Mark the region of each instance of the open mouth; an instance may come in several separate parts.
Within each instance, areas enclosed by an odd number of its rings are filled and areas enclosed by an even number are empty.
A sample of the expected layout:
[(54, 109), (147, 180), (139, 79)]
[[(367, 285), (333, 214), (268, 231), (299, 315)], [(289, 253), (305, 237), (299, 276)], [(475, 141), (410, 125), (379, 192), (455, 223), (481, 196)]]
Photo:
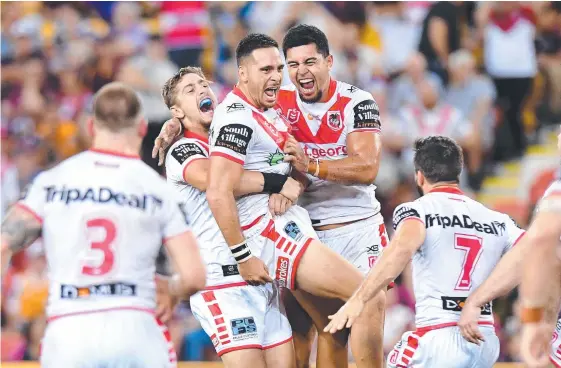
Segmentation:
[(267, 96), (271, 98), (276, 98), (277, 93), (279, 89), (278, 87), (268, 87), (270, 88), (266, 88), (265, 91), (264, 91)]
[(305, 79), (300, 79), (298, 82), (303, 90), (307, 93), (310, 93), (314, 91), (315, 82), (313, 79), (309, 78)]
[(199, 106), (200, 111), (203, 113), (210, 113), (214, 112), (214, 108), (213, 101), (210, 99), (212, 98), (207, 97), (200, 101)]

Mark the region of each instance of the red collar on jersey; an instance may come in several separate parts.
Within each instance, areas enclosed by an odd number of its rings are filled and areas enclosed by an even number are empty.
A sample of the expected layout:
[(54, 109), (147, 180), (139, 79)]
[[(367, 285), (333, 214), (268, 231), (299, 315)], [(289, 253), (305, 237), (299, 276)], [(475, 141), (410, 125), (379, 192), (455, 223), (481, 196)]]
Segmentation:
[(324, 103), (328, 101), (332, 98), (336, 91), (337, 87), (337, 81), (331, 78), (330, 81), (328, 91), (326, 98), (322, 98), (322, 101), (319, 102)]
[(464, 194), (460, 189), (456, 187), (447, 186), (443, 186), (441, 187), (437, 187), (432, 189), (429, 193), (441, 192), (453, 194), (464, 195)]
[(198, 140), (203, 142), (206, 144), (208, 144), (208, 137), (205, 137), (189, 131), (185, 131), (184, 133), (184, 137), (186, 138), (190, 138)]
[(136, 159), (140, 159), (140, 156), (138, 155), (127, 154), (122, 152), (112, 150), (108, 150), (93, 148), (92, 148), (88, 150), (92, 152), (104, 154), (109, 155), (126, 158)]
[(237, 96), (239, 97), (247, 103), (249, 104), (256, 109), (262, 112), (265, 109), (262, 109), (256, 106), (251, 102), (249, 100), (246, 96), (237, 85), (234, 87), (232, 92)]

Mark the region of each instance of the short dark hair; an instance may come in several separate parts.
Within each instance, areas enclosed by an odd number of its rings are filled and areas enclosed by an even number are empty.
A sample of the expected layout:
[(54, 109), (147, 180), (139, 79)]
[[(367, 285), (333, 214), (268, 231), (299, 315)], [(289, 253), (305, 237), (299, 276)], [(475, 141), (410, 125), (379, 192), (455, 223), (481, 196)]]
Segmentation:
[(323, 56), (326, 57), (330, 54), (328, 41), (326, 35), (318, 28), (311, 25), (301, 24), (293, 27), (288, 30), (284, 37), (282, 45), (284, 56), (286, 57), (288, 49), (311, 44), (315, 44), (318, 52)]
[(94, 96), (93, 107), (94, 122), (98, 124), (112, 132), (117, 133), (124, 129), (134, 127), (138, 121), (141, 111), (141, 105), (139, 97), (133, 89), (127, 85), (119, 82), (112, 82), (102, 87)]
[(251, 33), (242, 39), (238, 44), (236, 50), (236, 58), (238, 66), (240, 65), (242, 59), (250, 55), (254, 50), (264, 48), (278, 48), (279, 46), (277, 42), (272, 38), (264, 34), (256, 33)]
[(162, 89), (162, 96), (167, 107), (170, 108), (176, 103), (176, 89), (177, 85), (185, 75), (190, 74), (195, 74), (200, 76), (201, 78), (206, 79), (205, 75), (200, 67), (188, 66), (182, 68), (177, 72), (171, 78), (167, 80)]
[(452, 182), (459, 183), (459, 178), (463, 165), (463, 153), (461, 148), (456, 141), (450, 138), (442, 136), (431, 136), (417, 139), (414, 144), (414, 166), (416, 171), (420, 171), (430, 183), (447, 182)]

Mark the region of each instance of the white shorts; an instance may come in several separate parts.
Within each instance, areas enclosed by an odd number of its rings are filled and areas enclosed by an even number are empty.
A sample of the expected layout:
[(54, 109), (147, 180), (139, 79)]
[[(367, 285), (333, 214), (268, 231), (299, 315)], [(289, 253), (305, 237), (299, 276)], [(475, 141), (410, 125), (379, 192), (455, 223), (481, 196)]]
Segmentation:
[(551, 344), (550, 360), (555, 367), (561, 368), (561, 319), (557, 321), (556, 328), (553, 334)]
[(333, 229), (321, 231), (317, 231), (319, 240), (339, 254), (366, 275), (382, 254), (384, 248), (389, 244), (389, 240), (384, 222), (380, 213), (366, 219)]
[(50, 368), (95, 368), (99, 367), (112, 368), (163, 368), (176, 367), (177, 357), (167, 328), (153, 316), (152, 310), (144, 309), (124, 308), (88, 313), (80, 313), (54, 318), (49, 320), (41, 346), (41, 367)]
[(240, 283), (213, 287), (192, 296), (190, 300), (192, 312), (212, 341), (219, 356), (233, 351), (245, 349), (267, 349), (284, 344), (292, 339), (292, 333), (290, 325), (284, 313), (284, 309), (280, 301), (279, 288), (270, 284), (261, 286), (237, 285)]
[(469, 342), (463, 338), (457, 326), (434, 329), (419, 329), (415, 331), (406, 332), (394, 348), (388, 355), (387, 362), (387, 368), (423, 367), (440, 368), (492, 368), (498, 358), (500, 349), (500, 343), (492, 325), (481, 325), (480, 330), (484, 336), (485, 340), (480, 346)]
[(317, 238), (307, 211), (297, 205), (290, 207), (285, 214), (272, 218), (270, 214), (264, 215), (254, 223), (246, 227), (243, 232), (252, 253), (258, 257), (267, 265), (270, 275), (278, 281), (279, 286), (288, 288), (292, 290), (295, 289), (296, 273), (300, 260), (311, 241)]

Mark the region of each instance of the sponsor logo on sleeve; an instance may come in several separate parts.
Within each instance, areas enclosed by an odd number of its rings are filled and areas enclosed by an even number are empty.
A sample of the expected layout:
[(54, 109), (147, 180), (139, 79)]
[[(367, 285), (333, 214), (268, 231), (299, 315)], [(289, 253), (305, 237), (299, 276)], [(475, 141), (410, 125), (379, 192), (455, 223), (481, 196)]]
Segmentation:
[(254, 317), (245, 317), (243, 318), (231, 319), (231, 324), (233, 339), (235, 341), (247, 340), (248, 339), (255, 338), (258, 336), (257, 329)]
[(223, 147), (228, 149), (239, 154), (245, 155), (253, 133), (253, 130), (247, 126), (240, 124), (230, 124), (220, 128), (216, 138), (215, 147)]
[(399, 208), (394, 214), (393, 219), (393, 229), (395, 230), (401, 222), (407, 218), (413, 217), (421, 219), (419, 214), (418, 211), (412, 208), (404, 206), (404, 207)]
[(179, 164), (183, 164), (186, 160), (193, 156), (198, 155), (206, 156), (204, 152), (197, 144), (193, 143), (183, 143), (174, 148), (171, 153), (172, 157), (176, 159)]
[(351, 85), (347, 90), (348, 92), (353, 93), (359, 89), (355, 86)]
[(381, 129), (381, 125), (379, 113), (379, 109), (377, 104), (374, 100), (370, 99), (361, 102), (354, 107), (354, 129)]

